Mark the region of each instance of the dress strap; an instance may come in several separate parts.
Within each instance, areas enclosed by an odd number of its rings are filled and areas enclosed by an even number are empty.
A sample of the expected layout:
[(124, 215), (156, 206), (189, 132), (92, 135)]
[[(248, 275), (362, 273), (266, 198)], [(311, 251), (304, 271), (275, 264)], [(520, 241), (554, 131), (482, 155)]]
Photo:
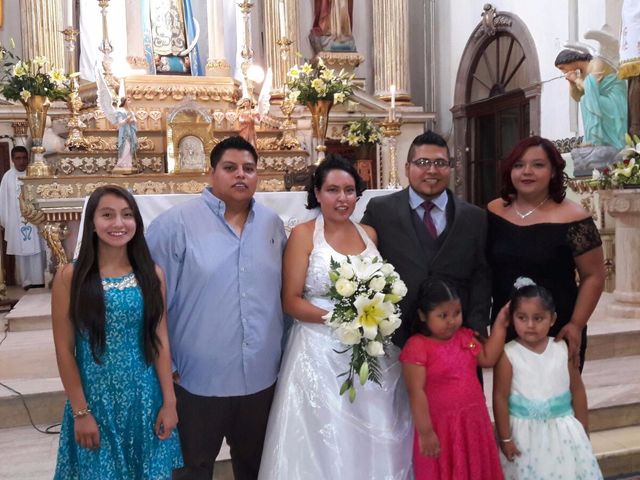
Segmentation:
[(323, 217), (321, 213), (319, 213), (315, 220), (315, 224), (313, 236), (313, 244), (314, 248), (318, 247), (323, 246), (326, 242), (324, 234), (324, 221)]
[(353, 222), (364, 243), (367, 250), (372, 248), (374, 249), (378, 249), (373, 241), (369, 236), (363, 227), (359, 224), (355, 222)]

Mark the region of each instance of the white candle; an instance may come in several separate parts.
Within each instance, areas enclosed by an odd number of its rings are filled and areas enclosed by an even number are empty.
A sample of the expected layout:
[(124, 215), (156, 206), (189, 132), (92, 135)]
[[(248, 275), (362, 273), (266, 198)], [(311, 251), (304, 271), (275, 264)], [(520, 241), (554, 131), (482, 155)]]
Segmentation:
[(287, 37), (286, 20), (285, 5), (284, 0), (280, 0), (278, 5), (279, 19), (280, 37), (283, 38)]
[(391, 99), (391, 109), (395, 109), (396, 93), (396, 88), (395, 84), (392, 84), (390, 87)]
[(73, 22), (73, 5), (74, 1), (72, 0), (67, 0), (66, 4), (65, 19), (65, 27), (71, 27), (74, 25)]

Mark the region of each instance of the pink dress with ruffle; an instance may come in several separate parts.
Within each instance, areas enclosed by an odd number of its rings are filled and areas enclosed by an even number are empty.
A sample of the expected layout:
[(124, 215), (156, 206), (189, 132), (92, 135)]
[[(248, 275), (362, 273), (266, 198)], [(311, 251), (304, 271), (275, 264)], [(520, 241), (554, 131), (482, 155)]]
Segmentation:
[(440, 445), (439, 457), (422, 456), (419, 450), (417, 433), (414, 433), (413, 462), (416, 480), (500, 480), (504, 478), (500, 464), (496, 442), (481, 386), (477, 377), (477, 356), (482, 346), (474, 337), (472, 330), (461, 327), (450, 340), (439, 341), (420, 334), (412, 336), (407, 342), (400, 355), (401, 362), (424, 366), (426, 370), (425, 392), (428, 400), (430, 417)]

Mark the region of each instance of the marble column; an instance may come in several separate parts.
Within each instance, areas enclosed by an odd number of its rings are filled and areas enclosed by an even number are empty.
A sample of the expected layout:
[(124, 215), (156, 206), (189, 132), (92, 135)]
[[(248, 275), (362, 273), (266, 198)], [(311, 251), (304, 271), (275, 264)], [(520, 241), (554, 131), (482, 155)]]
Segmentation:
[(225, 57), (224, 23), (223, 0), (207, 0), (207, 21), (208, 43), (208, 57), (206, 67), (206, 76), (216, 76), (227, 77), (231, 76), (229, 64)]
[(22, 59), (30, 60), (38, 56), (44, 56), (48, 59), (50, 67), (65, 68), (65, 62), (63, 36), (60, 32), (64, 29), (63, 22), (63, 4), (58, 0), (20, 0), (21, 29), (23, 50)]
[(127, 62), (132, 69), (148, 71), (149, 66), (146, 59), (144, 51), (142, 13), (141, 5), (139, 0), (126, 0), (125, 6), (126, 12), (127, 55)]
[(640, 189), (631, 189), (627, 190), (613, 190), (607, 208), (609, 214), (616, 219), (615, 226), (615, 289), (613, 293), (614, 301), (609, 307), (609, 315), (613, 317), (640, 319)]
[(297, 62), (296, 53), (301, 50), (298, 23), (299, 19), (298, 8), (298, 2), (294, 0), (264, 0), (265, 47), (267, 62), (273, 71), (272, 97), (282, 97), (284, 84), (286, 83), (286, 75), (289, 69)]
[(373, 0), (373, 11), (374, 73), (374, 95), (385, 100), (390, 98), (390, 85), (396, 85), (396, 99), (402, 101), (410, 101), (409, 86), (409, 61), (408, 34), (409, 30), (408, 5), (408, 0)]

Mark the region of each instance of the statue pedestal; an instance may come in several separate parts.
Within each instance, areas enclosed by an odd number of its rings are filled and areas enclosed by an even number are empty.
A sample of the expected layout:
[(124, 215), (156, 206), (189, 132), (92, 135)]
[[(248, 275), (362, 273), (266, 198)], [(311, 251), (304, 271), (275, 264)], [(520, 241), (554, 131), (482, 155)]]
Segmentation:
[(640, 319), (640, 189), (632, 190), (613, 190), (607, 209), (609, 214), (616, 218), (615, 231), (616, 287), (613, 293), (614, 301), (609, 307), (609, 315), (613, 317)]

